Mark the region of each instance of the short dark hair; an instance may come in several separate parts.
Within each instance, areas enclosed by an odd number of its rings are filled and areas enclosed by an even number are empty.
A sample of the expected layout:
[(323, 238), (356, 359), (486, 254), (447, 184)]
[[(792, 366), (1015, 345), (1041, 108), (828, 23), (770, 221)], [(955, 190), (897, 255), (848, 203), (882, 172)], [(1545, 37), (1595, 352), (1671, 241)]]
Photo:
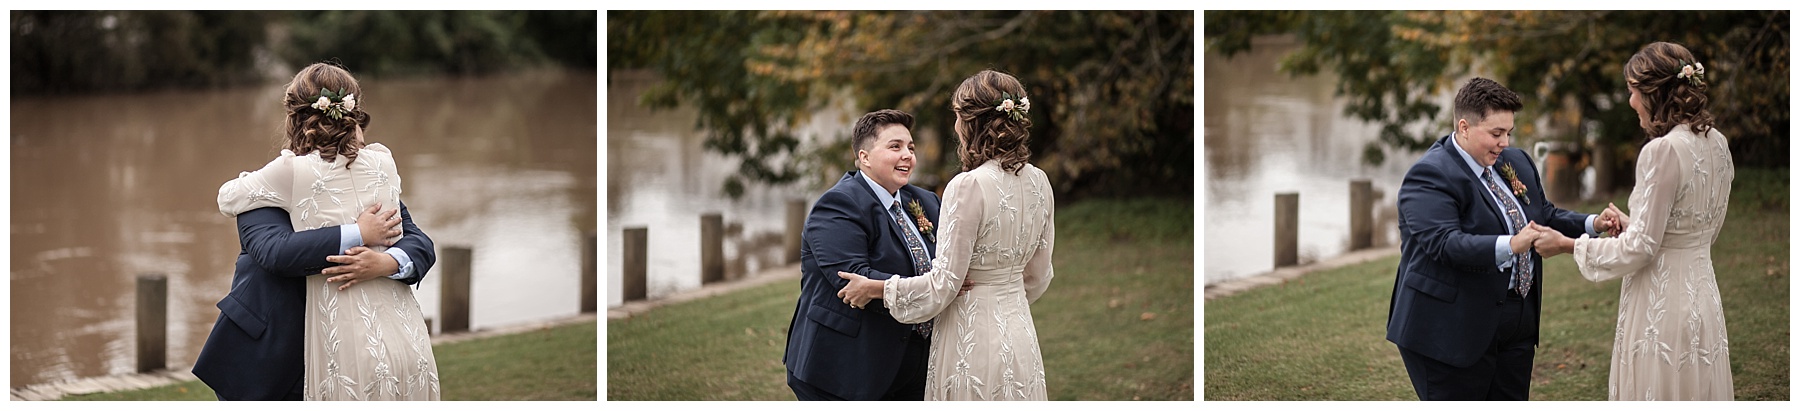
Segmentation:
[(890, 124), (896, 124), (906, 128), (910, 131), (914, 124), (914, 116), (903, 111), (892, 109), (883, 109), (865, 114), (854, 124), (853, 133), (852, 159), (855, 159), (857, 151), (867, 149), (882, 128)]
[(1476, 77), (1470, 81), (1458, 91), (1454, 98), (1454, 119), (1466, 119), (1476, 123), (1484, 119), (1491, 112), (1501, 110), (1516, 112), (1523, 108), (1520, 95), (1490, 79)]

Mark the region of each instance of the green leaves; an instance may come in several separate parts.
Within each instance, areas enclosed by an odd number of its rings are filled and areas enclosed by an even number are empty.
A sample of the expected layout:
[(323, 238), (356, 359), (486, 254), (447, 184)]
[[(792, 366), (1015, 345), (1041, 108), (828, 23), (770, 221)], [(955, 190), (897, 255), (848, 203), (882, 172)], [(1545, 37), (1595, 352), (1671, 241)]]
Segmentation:
[(330, 101), (335, 103), (343, 101), (343, 97), (345, 94), (345, 89), (341, 87), (338, 91), (334, 92), (326, 88), (321, 87), (319, 95), (326, 98)]
[(740, 173), (723, 183), (728, 193), (742, 192), (748, 183), (785, 184), (843, 167), (849, 152), (838, 145), (850, 139), (850, 128), (826, 131), (817, 145), (800, 146), (796, 129), (827, 104), (853, 99), (851, 120), (867, 111), (891, 107), (913, 114), (921, 162), (914, 181), (945, 181), (960, 168), (948, 98), (963, 79), (986, 68), (1009, 73), (1026, 85), (1034, 114), (1030, 140), (1032, 162), (1047, 173), (1059, 192), (1119, 193), (1192, 190), (1194, 139), (1194, 12), (1141, 11), (1065, 12), (1005, 11), (889, 12), (765, 12), (609, 11), (609, 62), (613, 67), (654, 69), (666, 80), (639, 99), (656, 107), (691, 106), (699, 112), (699, 127), (707, 132), (706, 148), (741, 160)]
[[(1644, 137), (1631, 108), (1621, 72), (1624, 62), (1642, 46), (1654, 41), (1675, 41), (1689, 49), (1717, 75), (1707, 78), (1711, 112), (1722, 117), (1717, 125), (1729, 138), (1740, 165), (1786, 165), (1788, 109), (1788, 11), (1208, 11), (1207, 46), (1225, 57), (1250, 49), (1253, 36), (1291, 34), (1304, 45), (1281, 61), (1281, 71), (1303, 76), (1329, 69), (1339, 80), (1335, 93), (1347, 100), (1345, 115), (1381, 124), (1380, 142), (1364, 148), (1364, 162), (1377, 165), (1384, 161), (1383, 146), (1417, 152), (1448, 130), (1447, 108), (1435, 103), (1470, 76), (1490, 77), (1520, 94), (1524, 101), (1516, 135), (1528, 141), (1562, 140), (1577, 141), (1596, 136), (1601, 150), (1630, 146)], [(1629, 166), (1618, 174), (1629, 175)]]

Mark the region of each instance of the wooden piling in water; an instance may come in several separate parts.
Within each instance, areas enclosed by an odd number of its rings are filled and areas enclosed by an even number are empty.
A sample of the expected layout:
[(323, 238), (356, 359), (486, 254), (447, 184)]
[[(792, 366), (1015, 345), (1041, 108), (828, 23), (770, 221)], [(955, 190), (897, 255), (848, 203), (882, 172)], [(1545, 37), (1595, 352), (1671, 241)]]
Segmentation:
[(647, 298), (647, 227), (624, 228), (623, 243), (624, 255), (622, 259), (624, 271), (622, 289), (622, 299), (626, 302), (643, 300)]
[(1367, 179), (1359, 179), (1350, 181), (1349, 207), (1350, 211), (1350, 250), (1354, 251), (1368, 248), (1372, 246), (1373, 223), (1372, 218), (1373, 202), (1371, 181)]
[(722, 215), (718, 213), (701, 214), (701, 242), (700, 246), (701, 276), (702, 284), (710, 284), (724, 280), (723, 235), (723, 222)]
[(145, 373), (166, 368), (167, 336), (167, 276), (155, 274), (145, 274), (137, 277), (136, 284), (137, 373)]
[(784, 244), (785, 262), (790, 264), (799, 262), (802, 237), (805, 221), (807, 215), (806, 200), (802, 199), (793, 199), (788, 201), (786, 218), (787, 228), (784, 238)]
[(470, 326), (470, 287), (472, 264), (472, 249), (465, 247), (445, 247), (438, 263), (443, 266), (443, 280), (440, 299), (440, 315), (442, 323), (441, 333), (450, 333), (468, 331)]
[(1274, 266), (1279, 267), (1298, 265), (1297, 243), (1298, 239), (1298, 215), (1299, 193), (1277, 193), (1275, 197), (1275, 222), (1274, 233), (1275, 243)]
[(582, 254), (581, 300), (580, 305), (581, 313), (595, 313), (597, 308), (597, 285), (596, 281), (597, 273), (597, 235), (593, 232), (586, 232), (583, 237)]

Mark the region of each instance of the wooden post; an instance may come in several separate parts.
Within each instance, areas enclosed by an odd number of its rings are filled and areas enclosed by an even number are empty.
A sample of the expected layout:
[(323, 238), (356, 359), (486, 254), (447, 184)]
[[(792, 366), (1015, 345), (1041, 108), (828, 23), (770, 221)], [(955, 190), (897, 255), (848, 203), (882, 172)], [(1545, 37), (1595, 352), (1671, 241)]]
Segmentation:
[(701, 274), (702, 284), (709, 284), (724, 280), (723, 235), (723, 222), (722, 215), (718, 213), (709, 213), (701, 215), (701, 241), (700, 248)]
[(440, 290), (442, 331), (443, 334), (468, 331), (470, 326), (470, 286), (472, 266), (472, 249), (465, 247), (445, 247), (438, 263), (443, 267), (443, 282)]
[(1359, 179), (1350, 181), (1349, 207), (1350, 211), (1350, 250), (1354, 251), (1368, 248), (1372, 246), (1372, 216), (1373, 202), (1371, 181), (1367, 179)]
[(624, 254), (623, 259), (624, 275), (622, 287), (623, 301), (635, 301), (647, 299), (647, 227), (624, 228), (623, 244)]
[(807, 215), (806, 200), (802, 199), (794, 199), (787, 202), (787, 230), (784, 241), (785, 262), (790, 264), (799, 262), (802, 237), (805, 221)]
[(1275, 227), (1274, 231), (1275, 243), (1275, 267), (1284, 267), (1298, 264), (1297, 244), (1298, 240), (1298, 217), (1299, 193), (1277, 193), (1275, 200)]
[(167, 296), (167, 276), (153, 274), (146, 274), (136, 277), (137, 372), (144, 373), (166, 368), (167, 316), (168, 301)]
[(581, 286), (581, 313), (595, 313), (597, 308), (597, 285), (596, 281), (597, 273), (597, 235), (593, 232), (588, 232), (584, 234)]

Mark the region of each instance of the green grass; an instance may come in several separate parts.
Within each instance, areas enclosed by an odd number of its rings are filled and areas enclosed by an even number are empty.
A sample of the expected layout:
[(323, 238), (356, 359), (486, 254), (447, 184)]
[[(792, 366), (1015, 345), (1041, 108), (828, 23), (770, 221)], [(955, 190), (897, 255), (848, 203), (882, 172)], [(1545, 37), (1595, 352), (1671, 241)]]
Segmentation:
[[(1186, 199), (1086, 200), (1057, 211), (1056, 275), (1045, 295), (1032, 306), (1046, 368), (1049, 398), (1060, 400), (1193, 400), (1193, 322), (1194, 280), (1192, 203)], [(793, 400), (781, 359), (785, 350), (786, 332), (799, 294), (796, 282), (781, 282), (707, 299), (662, 307), (632, 319), (608, 321), (608, 400)]]
[[(597, 399), (596, 376), (597, 321), (433, 346), (438, 363), (443, 400), (541, 400), (592, 401)], [(213, 391), (200, 381), (181, 383), (139, 390), (72, 396), (64, 400), (133, 401), (177, 400), (182, 401), (208, 401), (216, 399)]]
[[(1399, 256), (1373, 262), (1314, 273), (1282, 285), (1262, 288), (1205, 303), (1205, 400), (1416, 400), (1395, 345), (1385, 340), (1386, 315)], [(1727, 319), (1736, 400), (1789, 400), (1789, 208), (1787, 170), (1737, 170), (1727, 222), (1713, 249), (1717, 278)], [(1620, 281), (1593, 283), (1581, 278), (1571, 257), (1559, 256), (1546, 259), (1544, 307), (1531, 390), (1532, 400), (1606, 400), (1607, 382)], [(1600, 211), (1605, 202), (1570, 207), (1577, 211)], [(1614, 201), (1623, 208), (1629, 193), (1621, 193)]]

